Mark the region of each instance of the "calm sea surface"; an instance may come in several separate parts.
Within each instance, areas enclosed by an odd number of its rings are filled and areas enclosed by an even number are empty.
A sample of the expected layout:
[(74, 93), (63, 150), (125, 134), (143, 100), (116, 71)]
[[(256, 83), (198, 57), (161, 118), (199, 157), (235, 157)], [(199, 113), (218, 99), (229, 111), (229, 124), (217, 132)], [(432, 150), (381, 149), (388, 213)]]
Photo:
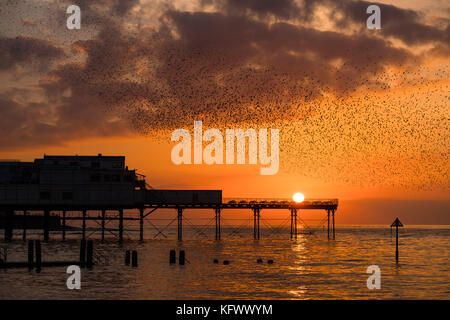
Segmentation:
[[(103, 244), (95, 239), (95, 251), (109, 258), (109, 264), (95, 266), (92, 270), (82, 269), (82, 290), (68, 290), (66, 286), (66, 268), (44, 268), (40, 273), (30, 272), (26, 269), (0, 269), (0, 299), (450, 299), (450, 267), (449, 260), (450, 238), (450, 227), (411, 226), (402, 229), (400, 235), (400, 263), (395, 263), (395, 238), (391, 238), (390, 229), (384, 226), (337, 227), (336, 240), (327, 241), (326, 232), (319, 230), (311, 235), (301, 235), (295, 240), (289, 240), (289, 234), (284, 230), (276, 236), (262, 233), (263, 240), (252, 240), (253, 230), (247, 227), (239, 230), (224, 228), (222, 241), (211, 240), (211, 232), (204, 234), (185, 228), (185, 238), (192, 238), (177, 243), (175, 229), (165, 230), (166, 237), (140, 242), (131, 240), (119, 245), (111, 239)], [(80, 235), (71, 234), (68, 241), (62, 242), (54, 240), (42, 245), (43, 260), (77, 260), (79, 256), (79, 243), (74, 239)], [(27, 254), (27, 248), (18, 235), (12, 243), (2, 244), (8, 248), (8, 261), (25, 261)], [(367, 277), (366, 270), (369, 265), (378, 265), (381, 270), (381, 290), (369, 290), (366, 285)], [(189, 262), (185, 266), (169, 265), (169, 253), (171, 249), (184, 249)], [(136, 249), (139, 254), (139, 267), (133, 268), (124, 265), (125, 249)], [(150, 237), (155, 233), (154, 229), (145, 233)], [(53, 238), (61, 238), (59, 233), (51, 233)], [(230, 265), (222, 265), (223, 260), (230, 260)], [(275, 264), (268, 264), (267, 259), (273, 259)], [(136, 233), (132, 231), (127, 236), (135, 237)], [(29, 238), (39, 238), (37, 232)], [(263, 263), (257, 264), (258, 258), (263, 259)], [(220, 263), (214, 264), (213, 259), (218, 259)]]

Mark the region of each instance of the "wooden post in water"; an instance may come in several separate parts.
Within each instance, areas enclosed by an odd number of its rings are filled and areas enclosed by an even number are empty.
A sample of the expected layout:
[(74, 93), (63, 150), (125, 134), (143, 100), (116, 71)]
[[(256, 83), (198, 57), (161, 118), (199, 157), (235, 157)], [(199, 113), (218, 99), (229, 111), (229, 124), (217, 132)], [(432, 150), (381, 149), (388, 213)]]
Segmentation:
[(179, 255), (179, 265), (185, 265), (185, 252), (184, 250), (180, 250)]
[(398, 233), (399, 227), (403, 227), (403, 225), (400, 221), (398, 217), (397, 217), (391, 225), (391, 233), (392, 231), (392, 227), (395, 227), (396, 229), (396, 250), (395, 254), (396, 258), (396, 262), (398, 263), (399, 259), (398, 240)]
[(66, 237), (66, 211), (64, 210), (62, 214), (62, 240), (65, 241)]
[(49, 238), (49, 226), (50, 212), (49, 210), (45, 210), (44, 213), (43, 231), (44, 233), (44, 242), (48, 242)]
[(132, 252), (132, 267), (137, 267), (138, 265), (138, 257), (137, 252), (138, 251), (134, 250)]
[(123, 209), (119, 209), (119, 243), (122, 243), (123, 241)]
[(101, 224), (101, 241), (103, 244), (105, 237), (105, 222), (106, 210), (103, 209), (102, 211)]
[(140, 225), (140, 241), (143, 241), (144, 239), (144, 208), (140, 208), (140, 215), (139, 219)]
[(40, 240), (36, 240), (35, 243), (35, 249), (36, 263), (35, 261), (36, 272), (40, 272), (41, 270), (42, 257), (41, 254), (41, 244)]
[(175, 264), (176, 262), (176, 251), (174, 250), (170, 250), (169, 263), (171, 264)]

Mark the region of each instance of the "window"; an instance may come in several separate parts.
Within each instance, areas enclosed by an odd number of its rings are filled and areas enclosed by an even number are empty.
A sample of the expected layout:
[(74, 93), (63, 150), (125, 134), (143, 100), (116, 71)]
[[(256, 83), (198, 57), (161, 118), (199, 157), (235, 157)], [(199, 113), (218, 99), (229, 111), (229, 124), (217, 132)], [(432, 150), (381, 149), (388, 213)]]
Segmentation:
[(40, 194), (40, 200), (49, 200), (51, 198), (51, 194), (50, 191), (41, 191)]
[(112, 164), (112, 168), (119, 169), (123, 168), (122, 162), (113, 162)]
[(63, 200), (72, 200), (73, 198), (73, 193), (71, 192), (63, 192), (62, 196)]
[(100, 168), (100, 163), (98, 162), (91, 162), (91, 168)]
[(116, 174), (112, 174), (114, 175), (111, 175), (111, 181), (116, 182), (120, 182), (120, 175)]
[(105, 174), (104, 177), (104, 181), (106, 182), (110, 182), (111, 180), (111, 176), (109, 174)]
[(101, 180), (101, 175), (96, 173), (97, 174), (91, 174), (90, 179), (91, 182), (100, 182)]

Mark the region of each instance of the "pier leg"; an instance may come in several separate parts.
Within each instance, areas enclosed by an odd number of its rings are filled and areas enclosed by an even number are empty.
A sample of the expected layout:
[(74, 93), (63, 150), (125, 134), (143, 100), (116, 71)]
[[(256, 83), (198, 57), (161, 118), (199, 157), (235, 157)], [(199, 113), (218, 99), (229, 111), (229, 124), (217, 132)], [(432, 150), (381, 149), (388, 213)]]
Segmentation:
[(119, 242), (122, 243), (123, 239), (123, 209), (120, 209), (119, 212)]
[(220, 227), (221, 221), (220, 222), (221, 216), (221, 212), (220, 208), (216, 208), (215, 211), (215, 215), (216, 221), (215, 219), (216, 225), (216, 229), (215, 238), (216, 240), (220, 240), (221, 238), (221, 225)]
[(144, 209), (142, 208), (140, 208), (140, 241), (143, 241), (144, 239)]
[(83, 267), (85, 266), (86, 260), (86, 240), (82, 239), (80, 243), (80, 266)]
[(260, 209), (257, 209), (257, 239), (260, 239)]
[(330, 238), (330, 210), (327, 210), (327, 220), (328, 224), (327, 228), (328, 236), (328, 241)]
[(292, 240), (293, 236), (293, 211), (294, 210), (290, 209), (290, 237)]
[(101, 240), (103, 244), (105, 237), (105, 222), (106, 210), (102, 210), (102, 214), (101, 227)]
[(254, 239), (256, 240), (257, 235), (256, 224), (257, 223), (256, 220), (256, 210), (258, 209), (253, 209), (253, 216), (254, 220), (253, 218), (254, 222), (253, 220), (254, 224)]
[(41, 244), (40, 240), (36, 240), (35, 243), (35, 255), (36, 261), (35, 265), (36, 269), (36, 272), (40, 272), (41, 270), (41, 259), (42, 261), (41, 254)]
[(26, 241), (27, 235), (27, 212), (25, 209), (23, 212), (23, 241)]
[(49, 224), (50, 212), (49, 210), (45, 210), (44, 213), (44, 227), (43, 225), (44, 233), (44, 242), (48, 242), (49, 238)]
[(294, 237), (296, 238), (298, 237), (297, 224), (297, 209), (293, 209), (294, 223)]
[(82, 213), (82, 240), (86, 240), (86, 210), (83, 210)]
[(179, 208), (177, 209), (178, 215), (177, 214), (178, 220), (178, 240), (181, 241), (182, 239), (182, 215), (183, 209)]
[(5, 214), (5, 219), (4, 236), (4, 240), (7, 241), (11, 241), (13, 236), (13, 221), (14, 211), (12, 210), (8, 210)]
[(88, 240), (87, 243), (87, 255), (86, 264), (87, 268), (92, 268), (93, 264), (93, 240)]
[(34, 261), (34, 242), (33, 240), (29, 240), (28, 243), (28, 260), (29, 270), (31, 270), (33, 269)]
[(66, 211), (64, 210), (62, 214), (62, 240), (65, 241), (66, 237)]
[(331, 210), (331, 214), (333, 215), (333, 240), (336, 239), (336, 231), (334, 227), (334, 210), (335, 209)]

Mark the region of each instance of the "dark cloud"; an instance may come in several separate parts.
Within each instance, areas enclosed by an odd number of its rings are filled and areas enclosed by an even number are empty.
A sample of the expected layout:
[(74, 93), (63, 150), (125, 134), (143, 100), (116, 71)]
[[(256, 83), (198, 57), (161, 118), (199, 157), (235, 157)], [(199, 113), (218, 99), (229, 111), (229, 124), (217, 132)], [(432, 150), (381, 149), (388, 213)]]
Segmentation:
[(51, 63), (58, 59), (65, 57), (64, 50), (53, 43), (51, 41), (21, 36), (13, 38), (0, 37), (0, 71), (8, 71), (13, 69), (18, 66), (32, 66), (37, 67), (42, 71), (47, 69)]

